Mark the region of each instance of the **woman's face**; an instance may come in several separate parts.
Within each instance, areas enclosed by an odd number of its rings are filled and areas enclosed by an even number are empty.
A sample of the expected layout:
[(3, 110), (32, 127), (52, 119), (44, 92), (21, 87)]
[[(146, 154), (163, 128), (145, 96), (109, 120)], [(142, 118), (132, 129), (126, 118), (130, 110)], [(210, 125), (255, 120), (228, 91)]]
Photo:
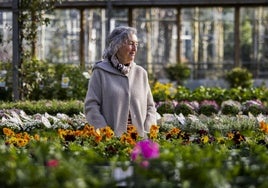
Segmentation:
[(129, 39), (126, 43), (122, 45), (122, 47), (118, 49), (118, 51), (116, 55), (120, 63), (125, 64), (129, 64), (134, 61), (137, 50), (138, 42), (137, 36), (135, 34), (131, 34)]

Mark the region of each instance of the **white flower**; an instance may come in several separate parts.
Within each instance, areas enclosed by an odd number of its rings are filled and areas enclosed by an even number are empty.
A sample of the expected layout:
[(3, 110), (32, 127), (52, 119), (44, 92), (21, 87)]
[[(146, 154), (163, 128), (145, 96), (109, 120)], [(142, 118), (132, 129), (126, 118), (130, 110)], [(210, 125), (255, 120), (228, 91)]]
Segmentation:
[(41, 120), (45, 127), (50, 128), (51, 128), (51, 124), (48, 119), (48, 117), (47, 119), (44, 115), (43, 117), (42, 115)]
[(22, 126), (23, 124), (23, 123), (19, 116), (15, 111), (11, 110), (11, 115), (14, 116), (10, 118), (11, 121), (17, 124)]
[(186, 123), (186, 119), (182, 113), (181, 113), (178, 115), (174, 114), (176, 118), (179, 122), (180, 124), (185, 125)]

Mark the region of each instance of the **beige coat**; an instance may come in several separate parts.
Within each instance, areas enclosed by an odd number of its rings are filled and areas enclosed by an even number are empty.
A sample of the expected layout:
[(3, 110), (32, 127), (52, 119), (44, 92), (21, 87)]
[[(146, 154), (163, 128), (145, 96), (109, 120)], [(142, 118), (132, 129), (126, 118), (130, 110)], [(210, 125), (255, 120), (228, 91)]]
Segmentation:
[(128, 75), (124, 75), (114, 68), (107, 62), (103, 61), (96, 64), (94, 67), (92, 76), (89, 82), (87, 94), (85, 100), (85, 113), (88, 123), (98, 128), (109, 126), (114, 130), (116, 136), (119, 136), (126, 131), (129, 110), (131, 112), (132, 124), (136, 126), (140, 136), (146, 137), (146, 131), (148, 133), (151, 125), (156, 125), (156, 110), (148, 80), (147, 72), (140, 66), (134, 63), (133, 63), (130, 71)]

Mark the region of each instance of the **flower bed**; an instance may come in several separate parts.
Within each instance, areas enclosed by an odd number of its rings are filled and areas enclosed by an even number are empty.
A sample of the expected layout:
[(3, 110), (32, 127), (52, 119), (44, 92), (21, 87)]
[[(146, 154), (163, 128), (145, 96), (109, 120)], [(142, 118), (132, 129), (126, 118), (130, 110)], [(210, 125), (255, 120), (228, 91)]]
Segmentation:
[(3, 187), (113, 187), (121, 186), (134, 187), (201, 187), (253, 187), (268, 187), (268, 181), (268, 154), (268, 123), (268, 116), (260, 115), (256, 116), (239, 114), (235, 116), (221, 115), (213, 115), (209, 116), (201, 115), (163, 114), (157, 125), (152, 126), (147, 139), (141, 139), (137, 134), (135, 126), (128, 127), (128, 131), (120, 137), (115, 137), (113, 131), (108, 127), (97, 130), (87, 124), (83, 114), (70, 117), (64, 114), (58, 114), (54, 116), (43, 114), (28, 115), (19, 110), (2, 110), (0, 123), (2, 131), (0, 143), (0, 158), (1, 162), (0, 173), (0, 182)]

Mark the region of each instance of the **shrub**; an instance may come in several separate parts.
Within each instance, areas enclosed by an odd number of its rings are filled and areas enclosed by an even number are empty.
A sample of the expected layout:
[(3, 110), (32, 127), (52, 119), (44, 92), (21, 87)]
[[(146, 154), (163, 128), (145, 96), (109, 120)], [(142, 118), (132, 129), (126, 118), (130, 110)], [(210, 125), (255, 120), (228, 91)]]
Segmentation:
[(190, 114), (194, 114), (198, 112), (199, 105), (198, 102), (194, 101), (190, 102), (191, 101), (182, 101), (180, 102), (175, 106), (175, 110), (174, 110), (176, 114), (180, 114), (181, 113), (186, 116)]
[(201, 101), (199, 107), (199, 113), (207, 116), (211, 116), (213, 114), (217, 114), (219, 111), (219, 107), (217, 103), (213, 100), (203, 100), (205, 101)]
[[(22, 88), (20, 88), (21, 100), (38, 100), (47, 99), (70, 100), (72, 99), (83, 100), (86, 94), (87, 89), (88, 79), (84, 76), (82, 71), (80, 67), (75, 65), (65, 64), (55, 64), (35, 59), (23, 62), (20, 72), (21, 74), (20, 80), (21, 78)], [(1, 89), (0, 90), (0, 100), (11, 101), (12, 99), (12, 68), (3, 63), (0, 62), (0, 70), (6, 70), (7, 73), (3, 79), (6, 83), (6, 87)], [(62, 86), (62, 77), (64, 76), (68, 77), (69, 81), (68, 87), (64, 88)]]
[(161, 115), (165, 114), (166, 113), (174, 113), (174, 109), (176, 104), (175, 105), (173, 101), (165, 101), (163, 102), (158, 102), (156, 105), (157, 112)]
[(191, 100), (191, 90), (188, 88), (187, 88), (184, 86), (179, 85), (177, 88), (177, 90), (175, 96), (175, 100), (179, 101), (188, 100), (188, 101)]
[(253, 85), (253, 81), (252, 77), (253, 77), (252, 73), (248, 72), (250, 71), (245, 68), (238, 67), (234, 68), (229, 72), (227, 74), (225, 78), (228, 83), (229, 83), (231, 88), (241, 87), (244, 88), (249, 88)]
[(248, 114), (250, 113), (255, 116), (261, 114), (265, 114), (267, 113), (267, 109), (266, 108), (262, 103), (261, 101), (257, 100), (247, 100), (249, 101), (245, 101), (242, 105), (242, 109), (243, 113), (247, 115)]
[(221, 113), (225, 115), (235, 115), (239, 113), (241, 111), (242, 107), (240, 103), (240, 102), (232, 100), (229, 100), (222, 102), (221, 107)]
[(190, 77), (191, 71), (189, 67), (185, 64), (179, 63), (175, 63), (177, 64), (167, 65), (169, 66), (165, 67), (165, 71), (167, 74), (168, 78), (172, 81), (176, 81), (178, 83), (176, 84), (182, 85), (184, 80), (188, 79)]

